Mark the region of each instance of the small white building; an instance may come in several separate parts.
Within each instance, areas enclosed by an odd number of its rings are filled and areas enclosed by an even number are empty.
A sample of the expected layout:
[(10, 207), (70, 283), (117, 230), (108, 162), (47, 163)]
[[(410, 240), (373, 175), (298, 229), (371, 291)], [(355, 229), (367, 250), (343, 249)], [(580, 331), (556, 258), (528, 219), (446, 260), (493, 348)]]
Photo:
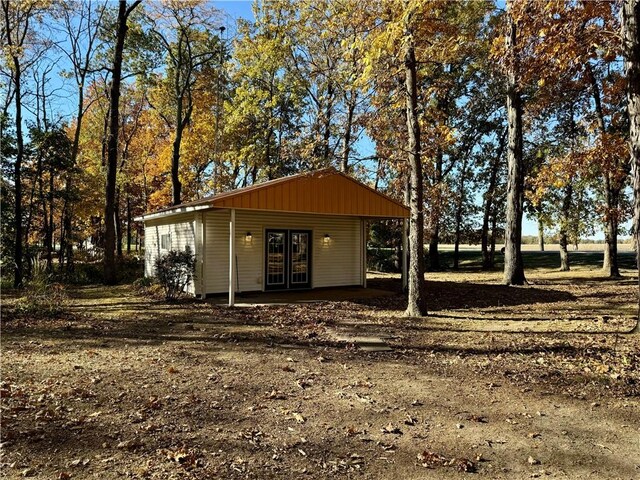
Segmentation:
[[(228, 293), (230, 306), (234, 304), (236, 292), (264, 291), (286, 289), (305, 289), (342, 286), (366, 285), (366, 221), (371, 220), (409, 218), (409, 209), (397, 201), (334, 169), (330, 168), (269, 181), (147, 214), (136, 219), (145, 223), (145, 276), (154, 277), (154, 264), (158, 256), (173, 250), (189, 249), (195, 253), (197, 264), (195, 280), (189, 287), (189, 292), (203, 297), (210, 294)], [(406, 280), (406, 259), (402, 268)]]

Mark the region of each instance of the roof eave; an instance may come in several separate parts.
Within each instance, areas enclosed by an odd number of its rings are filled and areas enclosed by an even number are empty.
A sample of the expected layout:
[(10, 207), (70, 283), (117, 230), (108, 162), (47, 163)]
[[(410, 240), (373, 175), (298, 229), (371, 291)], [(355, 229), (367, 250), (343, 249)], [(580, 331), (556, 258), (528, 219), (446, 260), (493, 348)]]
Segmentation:
[(206, 205), (201, 205), (178, 207), (180, 206), (168, 210), (152, 213), (147, 214), (140, 216), (134, 218), (134, 221), (145, 221), (158, 219), (176, 215), (180, 214), (196, 212), (197, 211), (206, 210), (214, 208), (212, 204), (204, 204)]

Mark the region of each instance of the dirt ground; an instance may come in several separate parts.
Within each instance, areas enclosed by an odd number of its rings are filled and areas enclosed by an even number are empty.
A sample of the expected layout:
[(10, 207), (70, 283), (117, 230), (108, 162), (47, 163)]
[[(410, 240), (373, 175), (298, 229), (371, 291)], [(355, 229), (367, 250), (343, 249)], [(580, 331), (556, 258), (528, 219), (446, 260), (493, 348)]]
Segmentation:
[[(233, 308), (195, 301), (171, 304), (136, 293), (129, 286), (72, 289), (67, 314), (41, 321), (12, 314), (12, 297), (3, 297), (2, 342), (2, 439), (0, 465), (3, 478), (223, 478), (227, 479), (304, 478), (422, 479), (427, 478), (503, 478), (640, 479), (640, 338), (618, 333), (632, 327), (637, 286), (632, 277), (617, 281), (598, 279), (599, 271), (583, 270), (566, 274), (543, 269), (529, 274), (530, 286), (509, 288), (499, 285), (500, 273), (428, 274), (429, 317), (422, 319), (402, 318), (404, 300), (400, 294), (362, 300)], [(376, 337), (391, 348), (387, 351), (364, 351), (356, 337)], [(369, 279), (371, 287), (398, 290), (398, 278), (380, 276)]]

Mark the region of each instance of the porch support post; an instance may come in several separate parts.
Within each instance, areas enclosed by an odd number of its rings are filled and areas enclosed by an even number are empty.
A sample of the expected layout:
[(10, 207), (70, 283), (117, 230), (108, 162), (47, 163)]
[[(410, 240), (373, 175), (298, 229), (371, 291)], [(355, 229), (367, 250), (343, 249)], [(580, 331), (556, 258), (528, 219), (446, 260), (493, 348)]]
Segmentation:
[(362, 219), (361, 224), (361, 237), (362, 239), (361, 243), (362, 253), (362, 269), (361, 273), (362, 279), (362, 287), (367, 289), (367, 279), (366, 275), (367, 271), (367, 251), (368, 229), (368, 223), (366, 219)]
[(407, 221), (404, 217), (402, 220), (402, 261), (401, 259), (402, 267), (402, 286), (404, 292), (407, 289), (408, 283), (408, 245), (407, 228), (408, 226)]
[(236, 280), (235, 257), (235, 232), (236, 228), (235, 209), (231, 209), (230, 212), (229, 235), (229, 283), (228, 287), (229, 299), (228, 306), (233, 307), (235, 303), (235, 290)]
[(205, 257), (204, 226), (204, 214), (198, 211), (195, 215), (195, 252), (197, 269), (196, 270), (196, 282), (197, 288), (195, 292), (197, 296), (199, 294), (202, 300), (206, 297), (205, 292), (205, 284), (206, 284), (204, 263)]

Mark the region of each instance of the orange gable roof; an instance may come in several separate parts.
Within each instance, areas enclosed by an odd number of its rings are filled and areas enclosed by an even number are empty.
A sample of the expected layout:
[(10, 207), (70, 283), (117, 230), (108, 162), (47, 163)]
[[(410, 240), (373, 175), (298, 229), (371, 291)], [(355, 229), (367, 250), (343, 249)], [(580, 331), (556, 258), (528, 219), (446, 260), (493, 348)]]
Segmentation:
[[(228, 208), (339, 215), (386, 218), (409, 218), (409, 209), (401, 203), (332, 168), (290, 176), (257, 184), (163, 210), (161, 212), (184, 211), (190, 207)], [(149, 216), (160, 212), (152, 212)]]

